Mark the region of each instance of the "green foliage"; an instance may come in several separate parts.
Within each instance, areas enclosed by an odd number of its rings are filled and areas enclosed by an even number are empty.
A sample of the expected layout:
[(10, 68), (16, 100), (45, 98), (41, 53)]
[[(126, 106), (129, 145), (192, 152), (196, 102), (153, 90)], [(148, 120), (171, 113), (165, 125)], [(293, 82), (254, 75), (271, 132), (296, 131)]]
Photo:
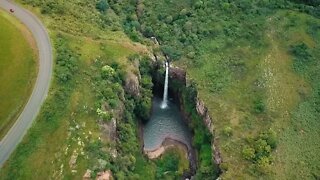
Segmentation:
[(313, 6), (320, 6), (320, 2), (317, 0), (290, 0), (297, 3), (301, 3)]
[(138, 118), (142, 120), (144, 123), (147, 122), (150, 116), (152, 103), (152, 96), (153, 96), (152, 92), (153, 84), (151, 76), (152, 71), (151, 70), (151, 66), (150, 61), (151, 61), (148, 57), (144, 56), (143, 57), (139, 57), (139, 68), (141, 79), (140, 97), (136, 99), (136, 105), (134, 111)]
[(267, 131), (262, 133), (261, 132), (259, 136), (254, 139), (249, 139), (248, 141), (249, 145), (244, 146), (242, 150), (242, 155), (245, 159), (250, 161), (255, 165), (256, 169), (259, 173), (267, 173), (269, 167), (271, 163), (271, 153), (276, 147), (276, 136), (275, 132), (271, 129)]
[(102, 77), (104, 78), (108, 78), (106, 79), (113, 77), (115, 74), (115, 70), (111, 67), (107, 65), (106, 65), (104, 66), (103, 66), (101, 70), (102, 72)]
[(175, 48), (171, 46), (162, 46), (161, 49), (165, 55), (170, 56), (168, 57), (172, 60), (176, 60), (180, 59), (181, 55), (182, 54), (178, 51), (173, 49)]
[(290, 47), (290, 51), (291, 53), (295, 58), (294, 57), (294, 62), (293, 66), (296, 71), (298, 72), (302, 72), (306, 70), (306, 66), (307, 67), (312, 63), (313, 59), (312, 55), (311, 54), (310, 50), (306, 44), (304, 43), (299, 43), (301, 44), (294, 45)]
[(147, 122), (150, 116), (151, 108), (152, 104), (151, 99), (150, 97), (145, 96), (141, 98), (136, 100), (137, 106), (136, 104), (135, 113), (143, 122)]
[(156, 173), (156, 178), (158, 179), (162, 179), (171, 175), (171, 176), (175, 177), (176, 172), (178, 171), (179, 157), (176, 155), (172, 153), (164, 155), (157, 163), (156, 161), (157, 166)]
[(262, 99), (258, 98), (260, 99), (256, 99), (254, 102), (254, 112), (258, 114), (259, 114), (264, 112), (266, 107), (265, 108), (265, 104)]
[(112, 109), (114, 109), (119, 105), (118, 100), (114, 99), (110, 99), (109, 98), (108, 103)]
[(194, 131), (193, 144), (197, 152), (199, 160), (199, 165), (198, 169), (196, 173), (196, 179), (205, 179), (216, 178), (218, 170), (217, 166), (213, 162), (212, 151), (211, 146), (212, 136), (208, 129), (205, 126), (203, 121), (201, 117), (197, 114), (196, 109), (196, 105), (195, 105), (197, 93), (195, 86), (192, 82), (190, 86), (186, 87), (180, 86), (182, 93), (184, 110), (188, 113), (192, 120), (191, 125), (192, 130)]
[(261, 133), (260, 132), (259, 138), (264, 140), (266, 141), (268, 145), (270, 145), (272, 149), (275, 149), (277, 145), (277, 139), (275, 131), (274, 131), (271, 129), (268, 130), (268, 131)]
[(99, 107), (96, 111), (97, 115), (103, 120), (108, 122), (109, 121), (112, 119), (112, 115), (108, 112), (100, 109)]
[(232, 128), (228, 126), (226, 126), (223, 130), (223, 134), (229, 137), (232, 136), (233, 132)]
[(105, 12), (109, 7), (109, 5), (107, 1), (108, 0), (98, 0), (100, 1), (96, 4), (96, 8), (101, 12)]
[(245, 146), (242, 151), (242, 154), (245, 159), (250, 160), (254, 160), (255, 158), (255, 149), (248, 146)]
[(54, 0), (50, 1), (42, 2), (43, 4), (41, 5), (42, 9), (41, 8), (41, 13), (46, 14), (56, 13), (57, 14), (64, 14), (66, 10), (66, 8), (63, 3), (56, 1), (52, 1)]
[(77, 68), (77, 64), (76, 66), (78, 56), (67, 47), (68, 46), (66, 41), (64, 39), (60, 38), (58, 38), (56, 43), (58, 44), (57, 51), (60, 53), (57, 53), (56, 64), (56, 66), (59, 66), (56, 69), (55, 75), (59, 83), (66, 83), (71, 80), (73, 75), (76, 72)]
[(103, 60), (99, 60), (101, 61), (96, 61), (93, 67), (94, 74), (93, 78), (94, 90), (97, 97), (101, 101), (96, 102), (96, 106), (97, 110), (96, 111), (97, 115), (101, 120), (109, 122), (113, 117), (118, 117), (117, 111), (111, 111), (112, 109), (116, 109), (121, 106), (121, 100), (123, 100), (124, 92), (122, 86), (119, 84), (122, 84), (121, 71), (120, 67), (117, 63), (113, 63), (110, 65), (105, 65)]

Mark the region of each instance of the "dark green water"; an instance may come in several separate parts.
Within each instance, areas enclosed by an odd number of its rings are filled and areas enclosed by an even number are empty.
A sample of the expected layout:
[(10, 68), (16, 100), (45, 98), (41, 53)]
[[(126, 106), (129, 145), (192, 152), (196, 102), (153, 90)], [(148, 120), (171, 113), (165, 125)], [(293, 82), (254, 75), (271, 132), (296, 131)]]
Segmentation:
[(163, 100), (158, 97), (153, 97), (153, 104), (152, 115), (150, 119), (144, 128), (143, 136), (144, 142), (144, 150), (154, 150), (161, 146), (162, 142), (167, 138), (173, 139), (182, 142), (190, 148), (191, 146), (191, 134), (189, 128), (183, 120), (178, 107), (176, 104), (169, 100), (168, 101), (168, 107), (164, 109), (160, 107)]

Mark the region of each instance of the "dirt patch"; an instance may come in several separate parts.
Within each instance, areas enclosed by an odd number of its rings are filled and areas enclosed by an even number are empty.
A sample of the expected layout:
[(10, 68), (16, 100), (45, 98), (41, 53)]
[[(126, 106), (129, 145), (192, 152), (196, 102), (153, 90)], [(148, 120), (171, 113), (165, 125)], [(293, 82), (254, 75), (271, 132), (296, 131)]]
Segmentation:
[(186, 159), (188, 156), (188, 147), (183, 143), (179, 141), (173, 139), (167, 138), (166, 138), (161, 145), (157, 148), (153, 150), (148, 150), (144, 149), (145, 154), (151, 159), (155, 159), (161, 156), (167, 150), (171, 148), (176, 148), (180, 149), (184, 151), (186, 155)]

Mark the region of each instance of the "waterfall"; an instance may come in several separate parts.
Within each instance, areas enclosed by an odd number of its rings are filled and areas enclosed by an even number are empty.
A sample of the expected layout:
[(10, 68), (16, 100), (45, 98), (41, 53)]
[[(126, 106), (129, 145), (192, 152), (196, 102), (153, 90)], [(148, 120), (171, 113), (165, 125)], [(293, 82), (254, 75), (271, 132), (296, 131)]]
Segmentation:
[(169, 65), (168, 60), (165, 64), (166, 68), (165, 81), (164, 87), (163, 100), (161, 106), (162, 110), (163, 109), (167, 108), (168, 104), (167, 106), (168, 86), (169, 70)]

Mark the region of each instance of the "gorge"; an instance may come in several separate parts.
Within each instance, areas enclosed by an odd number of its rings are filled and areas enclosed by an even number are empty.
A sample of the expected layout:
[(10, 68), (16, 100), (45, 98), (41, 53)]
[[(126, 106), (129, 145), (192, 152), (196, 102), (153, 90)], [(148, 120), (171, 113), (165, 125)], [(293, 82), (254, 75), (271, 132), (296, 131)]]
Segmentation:
[[(197, 110), (195, 101), (191, 103), (185, 97), (185, 93), (191, 90), (186, 87), (186, 75), (183, 70), (175, 67), (169, 67), (169, 63), (165, 62), (165, 72), (163, 73), (159, 72), (160, 67), (156, 67), (153, 77), (154, 84), (151, 117), (143, 127), (143, 151), (150, 159), (154, 159), (160, 157), (165, 153), (167, 149), (183, 149), (189, 162), (189, 171), (184, 173), (184, 177), (190, 177), (196, 174), (197, 168), (204, 165), (200, 157), (206, 154), (209, 158), (205, 165), (217, 167), (213, 157), (210, 132), (204, 118), (202, 116)], [(183, 103), (194, 104), (191, 109), (187, 107)], [(218, 174), (218, 168), (216, 169), (211, 173)]]

